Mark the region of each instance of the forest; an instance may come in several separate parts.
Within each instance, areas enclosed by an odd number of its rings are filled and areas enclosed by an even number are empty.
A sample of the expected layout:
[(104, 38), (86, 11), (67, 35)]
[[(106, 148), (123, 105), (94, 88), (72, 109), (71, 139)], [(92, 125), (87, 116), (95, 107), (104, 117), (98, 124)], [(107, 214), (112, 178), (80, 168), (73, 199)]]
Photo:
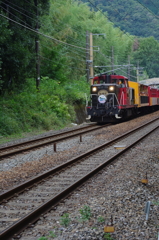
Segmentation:
[(157, 0), (150, 1), (146, 0), (128, 0), (130, 1), (122, 0), (123, 1), (115, 0), (106, 0), (108, 1), (102, 0), (83, 0), (83, 2), (87, 2), (89, 6), (93, 8), (96, 12), (99, 8), (103, 13), (107, 14), (108, 19), (113, 22), (115, 26), (119, 27), (123, 31), (128, 32), (132, 35), (134, 35), (140, 37), (148, 37), (152, 36), (158, 40), (159, 40), (159, 1)]
[[(1, 32), (0, 43), (0, 109), (2, 113), (0, 117), (0, 135), (4, 136), (16, 133), (22, 131), (32, 131), (33, 128), (40, 128), (48, 130), (53, 126), (61, 127), (75, 120), (74, 105), (85, 103), (85, 96), (89, 94), (89, 82), (87, 75), (90, 65), (89, 61), (90, 39), (90, 32), (93, 36), (93, 57), (94, 75), (103, 72), (111, 73), (112, 70), (118, 74), (127, 75), (129, 69), (130, 75), (130, 80), (135, 81), (159, 76), (159, 70), (158, 66), (159, 60), (159, 44), (156, 36), (147, 29), (148, 35), (142, 36), (122, 29), (122, 25), (118, 26), (119, 21), (110, 20), (108, 13), (104, 13), (104, 8), (109, 7), (105, 3), (116, 3), (115, 9), (118, 9), (119, 1), (91, 1), (99, 7), (97, 9), (91, 4), (76, 0), (32, 0), (28, 1), (8, 0), (0, 1), (0, 28)], [(140, 78), (136, 75), (138, 67), (142, 67), (142, 72)], [(126, 1), (122, 1), (122, 6), (126, 7)], [(131, 21), (126, 21), (132, 26)]]

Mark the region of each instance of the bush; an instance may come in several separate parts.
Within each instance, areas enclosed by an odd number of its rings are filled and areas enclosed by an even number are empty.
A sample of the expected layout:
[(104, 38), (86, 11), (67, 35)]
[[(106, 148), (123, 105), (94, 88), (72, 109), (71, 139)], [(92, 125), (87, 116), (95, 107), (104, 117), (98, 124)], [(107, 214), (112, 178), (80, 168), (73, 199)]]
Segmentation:
[(5, 136), (22, 133), (23, 132), (28, 132), (34, 129), (44, 129), (42, 130), (58, 129), (63, 127), (75, 120), (75, 116), (74, 105), (78, 102), (84, 103), (85, 101), (84, 89), (89, 89), (89, 85), (83, 80), (79, 81), (74, 81), (70, 83), (61, 84), (54, 80), (53, 80), (46, 77), (41, 79), (40, 91), (38, 92), (35, 87), (35, 83), (33, 79), (28, 79), (24, 89), (20, 92), (12, 92), (0, 98), (0, 103), (1, 107), (0, 111), (3, 113), (0, 117), (0, 135)]

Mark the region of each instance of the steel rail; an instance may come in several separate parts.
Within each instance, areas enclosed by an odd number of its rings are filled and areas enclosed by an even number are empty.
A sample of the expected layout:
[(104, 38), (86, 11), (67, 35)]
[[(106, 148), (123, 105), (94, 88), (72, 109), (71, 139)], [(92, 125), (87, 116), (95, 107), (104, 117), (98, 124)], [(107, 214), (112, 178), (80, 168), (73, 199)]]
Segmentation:
[[(67, 197), (71, 192), (82, 184), (91, 177), (102, 169), (110, 164), (120, 156), (128, 150), (137, 143), (143, 139), (159, 127), (159, 126), (157, 126), (128, 146), (123, 150), (112, 157), (108, 159), (103, 163), (80, 179), (60, 193), (55, 196), (55, 197), (49, 200), (36, 209), (25, 216), (5, 230), (0, 234), (0, 240), (9, 240), (13, 238), (14, 236), (22, 231), (29, 225), (33, 223), (38, 220), (41, 215), (47, 212), (51, 209), (56, 205), (57, 205), (60, 200)], [(141, 126), (142, 127), (148, 125), (146, 124)], [(138, 128), (132, 131), (133, 132), (138, 129)], [(101, 150), (101, 145), (100, 148)]]
[[(43, 141), (46, 139), (58, 137), (59, 137), (59, 138), (55, 139), (51, 139), (41, 143), (37, 143), (36, 145), (28, 146), (20, 149), (12, 150), (12, 151), (0, 154), (0, 159), (19, 153), (40, 147), (41, 147), (48, 144), (57, 142), (65, 140), (69, 138), (75, 137), (79, 135), (83, 134), (100, 129), (101, 128), (108, 126), (108, 123), (107, 125), (99, 126), (94, 126), (94, 128), (91, 127), (93, 126), (87, 126), (82, 128), (70, 130), (69, 131), (57, 134), (44, 137), (27, 141), (20, 143), (16, 144), (6, 147), (4, 147), (0, 148), (0, 151), (4, 151), (12, 148), (19, 147), (23, 145), (34, 143), (41, 141)], [(74, 132), (80, 131), (80, 130), (85, 130), (83, 131), (79, 132), (81, 133), (74, 133), (70, 135), (62, 137), (60, 137), (59, 136), (66, 134), (68, 134)], [(86, 130), (83, 129), (87, 129), (88, 128), (92, 128), (88, 130)]]
[(151, 121), (125, 133), (108, 142), (101, 145), (88, 151), (83, 154), (79, 155), (76, 157), (54, 168), (27, 181), (7, 191), (0, 195), (0, 203), (9, 199), (15, 195), (16, 194), (18, 194), (33, 186), (33, 185), (38, 183), (42, 181), (46, 178), (60, 170), (76, 162), (81, 159), (86, 157), (96, 152), (97, 151), (101, 150), (101, 149), (110, 145), (124, 137), (125, 137), (142, 128), (159, 119), (159, 118), (156, 118)]

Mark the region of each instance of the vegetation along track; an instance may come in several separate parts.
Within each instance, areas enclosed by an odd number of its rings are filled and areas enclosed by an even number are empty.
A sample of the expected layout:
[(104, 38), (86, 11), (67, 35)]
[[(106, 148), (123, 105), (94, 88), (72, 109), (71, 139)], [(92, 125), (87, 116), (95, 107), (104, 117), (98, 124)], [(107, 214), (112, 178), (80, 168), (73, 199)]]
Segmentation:
[[(75, 158), (70, 160), (64, 164), (59, 166), (20, 185), (0, 195), (1, 209), (0, 207), (1, 223), (0, 228), (1, 232), (0, 236), (0, 240), (16, 238), (16, 235), (30, 225), (39, 219), (41, 215), (55, 207), (60, 200), (66, 197), (69, 193), (82, 184), (89, 178), (111, 163), (133, 146), (149, 134), (159, 127), (159, 118), (156, 119), (118, 137), (111, 141), (101, 145)], [(115, 146), (125, 146), (125, 149), (116, 149)]]
[(23, 142), (19, 143), (13, 145), (0, 148), (0, 160), (1, 160), (5, 157), (6, 157), (29, 150), (44, 146), (45, 145), (50, 144), (68, 139), (68, 138), (75, 137), (79, 135), (84, 134), (90, 132), (94, 130), (97, 130), (101, 128), (110, 125), (108, 124), (100, 126), (99, 126), (95, 124), (89, 124), (89, 125), (75, 129), (60, 133), (53, 135), (43, 137), (36, 139)]

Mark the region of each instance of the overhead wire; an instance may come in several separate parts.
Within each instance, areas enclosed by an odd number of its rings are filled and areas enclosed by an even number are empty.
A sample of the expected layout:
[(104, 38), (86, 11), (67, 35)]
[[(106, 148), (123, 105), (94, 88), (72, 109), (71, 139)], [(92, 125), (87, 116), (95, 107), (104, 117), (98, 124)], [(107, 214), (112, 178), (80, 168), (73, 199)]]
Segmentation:
[[(70, 65), (63, 64), (59, 62), (58, 65), (66, 66), (67, 67), (71, 69), (76, 69), (85, 70), (85, 71), (89, 69), (78, 68), (69, 66)], [(37, 56), (40, 56), (42, 58), (54, 63), (54, 61), (47, 58), (43, 56), (39, 55)]]
[[(10, 12), (8, 13), (13, 16), (17, 19), (24, 23), (30, 27), (33, 27), (31, 26), (27, 23), (21, 19), (17, 16)], [(2, 9), (7, 10), (5, 8), (1, 6)]]
[[(76, 49), (76, 51), (73, 51), (75, 50), (71, 47), (69, 46), (65, 46), (68, 48), (63, 50), (66, 50), (70, 52), (74, 52), (73, 53), (84, 58), (86, 57), (86, 54), (84, 55), (81, 54), (83, 53), (87, 53), (84, 51), (80, 49)], [(51, 48), (45, 45), (40, 43), (42, 46), (51, 50), (52, 50)], [(47, 43), (49, 40), (51, 39), (47, 39)], [(55, 51), (56, 51), (58, 50), (53, 50)]]
[(138, 0), (134, 0), (137, 2), (151, 13), (155, 18), (159, 19), (159, 17), (157, 16), (148, 8)]
[[(36, 22), (38, 21), (36, 20), (35, 20), (29, 16), (18, 10), (7, 4), (3, 2), (2, 3), (6, 5), (7, 5), (14, 10), (31, 19)], [(73, 38), (69, 36), (67, 36), (67, 39), (69, 39), (74, 42), (76, 43), (85, 44), (87, 43), (79, 41), (76, 39), (76, 40)], [(22, 20), (12, 13), (10, 11), (10, 14), (18, 19), (22, 22), (26, 24), (31, 27), (30, 25)], [(15, 4), (11, 3), (12, 4), (17, 7), (24, 11), (26, 11), (26, 9), (22, 8)], [(81, 51), (81, 52), (85, 53), (85, 48), (84, 51), (80, 49), (77, 49), (77, 51)], [(8, 0), (4, 0), (6, 1), (10, 3)], [(46, 25), (42, 24), (40, 25), (44, 26)], [(37, 17), (35, 14), (33, 15), (36, 17)], [(54, 30), (57, 32), (58, 32), (56, 29)], [(76, 30), (73, 28), (76, 32), (77, 28)], [(30, 5), (34, 6), (33, 4)], [(85, 37), (84, 33), (83, 36)], [(26, 2), (30, 3), (27, 1), (26, 1)], [(61, 22), (62, 24), (64, 23), (62, 22)], [(3, 9), (5, 10), (4, 7)], [(72, 29), (72, 26), (71, 27)]]
[[(137, 76), (134, 76), (130, 74), (129, 76), (133, 78), (137, 79)], [(119, 71), (126, 73), (127, 76), (127, 73), (122, 69)]]
[[(122, 69), (126, 67), (127, 66), (125, 66), (111, 70), (105, 72), (105, 73), (109, 73), (113, 71), (117, 71), (118, 70), (124, 73), (126, 74), (124, 75), (128, 75), (127, 72)], [(137, 77), (132, 75), (129, 75), (131, 77), (137, 79)]]
[[(112, 57), (107, 56), (99, 52), (101, 54), (102, 54), (103, 57), (106, 57), (104, 58), (112, 64), (112, 60), (111, 62), (112, 58)], [(125, 67), (127, 67), (131, 65), (120, 62), (122, 64), (120, 65), (113, 65), (116, 66), (121, 66), (122, 68)], [(113, 66), (111, 65), (109, 66), (94, 66), (94, 68), (109, 68)], [(135, 76), (131, 75), (129, 76), (137, 78)], [(111, 70), (107, 72), (112, 72), (112, 70)], [(100, 61), (98, 61), (102, 63), (104, 62)], [(108, 57), (111, 59), (106, 58)], [(122, 67), (121, 65), (123, 65)], [(118, 69), (120, 69), (119, 67)]]
[[(32, 31), (36, 32), (36, 34), (39, 34), (46, 37), (50, 38), (52, 40), (59, 42), (61, 44), (65, 44), (69, 46), (67, 47), (75, 47), (79, 50), (84, 49), (82, 50), (86, 50), (87, 49), (83, 48), (70, 44), (67, 43), (51, 37), (44, 34), (40, 32), (38, 32), (32, 29), (27, 28), (28, 29)], [(27, 27), (25, 26), (24, 26), (21, 24), (20, 24), (12, 19), (8, 18), (5, 16), (1, 14), (0, 15), (16, 23), (17, 24), (18, 24), (26, 28)], [(21, 12), (17, 10), (10, 6), (11, 8), (20, 13), (30, 18), (31, 19), (33, 19), (35, 21), (34, 19), (25, 14), (24, 14)], [(11, 13), (13, 16), (18, 17), (16, 16), (15, 15)], [(70, 37), (69, 37), (67, 38), (74, 39)], [(80, 43), (82, 42), (78, 41), (76, 41)], [(18, 18), (20, 20), (23, 22), (22, 20)], [(112, 57), (106, 56), (110, 58)], [(30, 2), (26, 1), (27, 2), (29, 3)], [(90, 1), (89, 2), (92, 4)], [(33, 3), (32, 5), (34, 6)]]
[[(86, 0), (89, 2), (99, 11), (106, 17), (107, 17), (109, 21), (113, 23), (115, 26), (115, 23), (111, 20), (110, 20), (108, 16), (107, 16), (97, 7), (89, 0)], [(130, 38), (130, 36), (126, 33), (124, 32), (118, 27), (120, 30), (121, 31), (125, 34), (132, 40), (134, 39)], [(107, 56), (108, 58), (105, 58), (110, 61), (111, 61), (112, 64), (111, 58), (112, 60), (112, 57), (111, 56)], [(116, 68), (118, 69), (114, 69), (114, 71), (117, 70), (122, 69), (120, 68)], [(112, 70), (108, 71), (107, 70), (107, 74), (109, 72), (112, 72)], [(105, 55), (99, 52), (101, 54), (104, 56)], [(109, 57), (111, 59), (108, 59)], [(134, 77), (133, 75), (132, 77)], [(111, 51), (111, 50), (110, 49), (110, 51)]]
[[(2, 1), (2, 3), (6, 5), (7, 6), (8, 6), (12, 9), (19, 13), (20, 13), (28, 18), (29, 18), (34, 21), (36, 22), (38, 21), (33, 18), (23, 13), (18, 10), (7, 4)], [(2, 6), (1, 7), (4, 9)], [(9, 13), (10, 13), (10, 12), (9, 11)], [(12, 15), (13, 15), (13, 14), (12, 13)]]
[[(31, 14), (36, 17), (36, 14), (29, 11), (23, 8), (16, 4), (11, 2), (12, 1), (6, 0), (5, 1), (7, 2), (12, 5), (13, 5), (22, 10), (30, 14)], [(33, 4), (33, 6), (34, 6), (34, 5)]]
[[(35, 22), (37, 22), (37, 20), (36, 20), (22, 12), (14, 8), (10, 5), (2, 1), (2, 3), (6, 5), (7, 6), (8, 6), (19, 13), (20, 13), (25, 16), (31, 19)], [(84, 44), (80, 41), (76, 40), (73, 38), (69, 36), (66, 37), (69, 38), (69, 39), (74, 41), (75, 43), (79, 43), (82, 44), (80, 43)], [(15, 4), (11, 3), (12, 4), (17, 7), (24, 11), (27, 11), (23, 8), (22, 8)], [(16, 17), (13, 13), (10, 12), (10, 14)], [(34, 13), (33, 15), (37, 18), (37, 17)], [(4, 0), (6, 1), (10, 3), (8, 0)], [(20, 18), (17, 17), (17, 19), (21, 20), (20, 19)], [(44, 26), (46, 25), (42, 24), (40, 25)], [(21, 22), (24, 22), (22, 19)], [(33, 13), (29, 12), (27, 13), (31, 13), (31, 14)], [(31, 26), (29, 24), (26, 25)], [(30, 3), (27, 1), (26, 1), (26, 2)], [(32, 4), (31, 4), (31, 5), (35, 6)], [(56, 28), (55, 31), (57, 31)], [(3, 7), (2, 8), (5, 10)]]
[[(50, 51), (53, 50), (49, 47), (44, 45), (45, 44), (40, 44), (41, 46), (50, 50)], [(69, 58), (76, 59), (77, 61), (77, 56), (76, 58), (74, 57), (68, 56)], [(78, 61), (82, 61), (81, 62), (83, 61), (84, 62), (86, 61), (82, 59), (82, 60), (79, 59), (78, 57)], [(58, 53), (60, 52), (54, 49), (53, 51), (57, 53)], [(64, 56), (68, 54), (68, 52), (66, 52), (65, 51)], [(80, 57), (82, 56), (80, 55), (79, 55)], [(74, 51), (74, 53), (75, 53), (75, 52)]]
[(0, 14), (0, 16), (1, 16), (21, 26), (22, 26), (22, 27), (27, 29), (39, 35), (41, 35), (56, 42), (64, 44), (75, 48), (82, 49), (86, 50), (86, 48), (80, 47), (75, 45), (69, 44), (60, 40), (56, 39), (52, 37), (42, 33), (39, 31), (37, 31), (24, 25), (19, 23), (20, 22), (15, 21), (12, 19), (2, 14)]
[(155, 8), (159, 10), (159, 8), (154, 4), (155, 3), (151, 0), (148, 1), (151, 2)]
[[(102, 55), (106, 60), (112, 63), (112, 62), (111, 59), (112, 61), (112, 56), (108, 56), (104, 54), (99, 51), (98, 53)], [(120, 61), (121, 64), (125, 64), (125, 63)], [(101, 60), (98, 62), (103, 62)], [(119, 55), (115, 55), (113, 56), (117, 56)]]
[[(95, 5), (89, 0), (86, 0), (89, 2), (99, 11), (103, 14), (101, 15), (103, 15), (111, 22), (115, 25), (115, 23), (111, 20), (110, 19), (110, 18), (106, 15)], [(133, 39), (127, 34), (129, 33), (124, 32), (118, 27), (116, 27), (120, 29), (120, 31), (127, 35), (132, 41)]]
[[(107, 17), (107, 19), (115, 25), (117, 25), (111, 20), (110, 19), (110, 18), (103, 13), (98, 7), (89, 0), (86, 0), (99, 11), (106, 17)], [(143, 7), (148, 11), (149, 11), (158, 21), (159, 17), (154, 14), (150, 9), (145, 6), (140, 2), (137, 0), (136, 0), (141, 6), (142, 4), (142, 8)], [(121, 31), (125, 34), (132, 40), (134, 40), (135, 43), (136, 41), (136, 40), (131, 38), (127, 33), (122, 31), (120, 28), (120, 27), (117, 26), (120, 30)], [(116, 12), (116, 9), (115, 10)]]
[(38, 9), (40, 9), (38, 5), (36, 6), (28, 1), (26, 0), (23, 1), (27, 2), (30, 6), (30, 4), (34, 7)]
[(124, 66), (119, 68), (118, 68), (108, 71), (104, 72), (106, 73), (113, 72), (111, 71), (121, 70), (119, 69), (126, 67)]

